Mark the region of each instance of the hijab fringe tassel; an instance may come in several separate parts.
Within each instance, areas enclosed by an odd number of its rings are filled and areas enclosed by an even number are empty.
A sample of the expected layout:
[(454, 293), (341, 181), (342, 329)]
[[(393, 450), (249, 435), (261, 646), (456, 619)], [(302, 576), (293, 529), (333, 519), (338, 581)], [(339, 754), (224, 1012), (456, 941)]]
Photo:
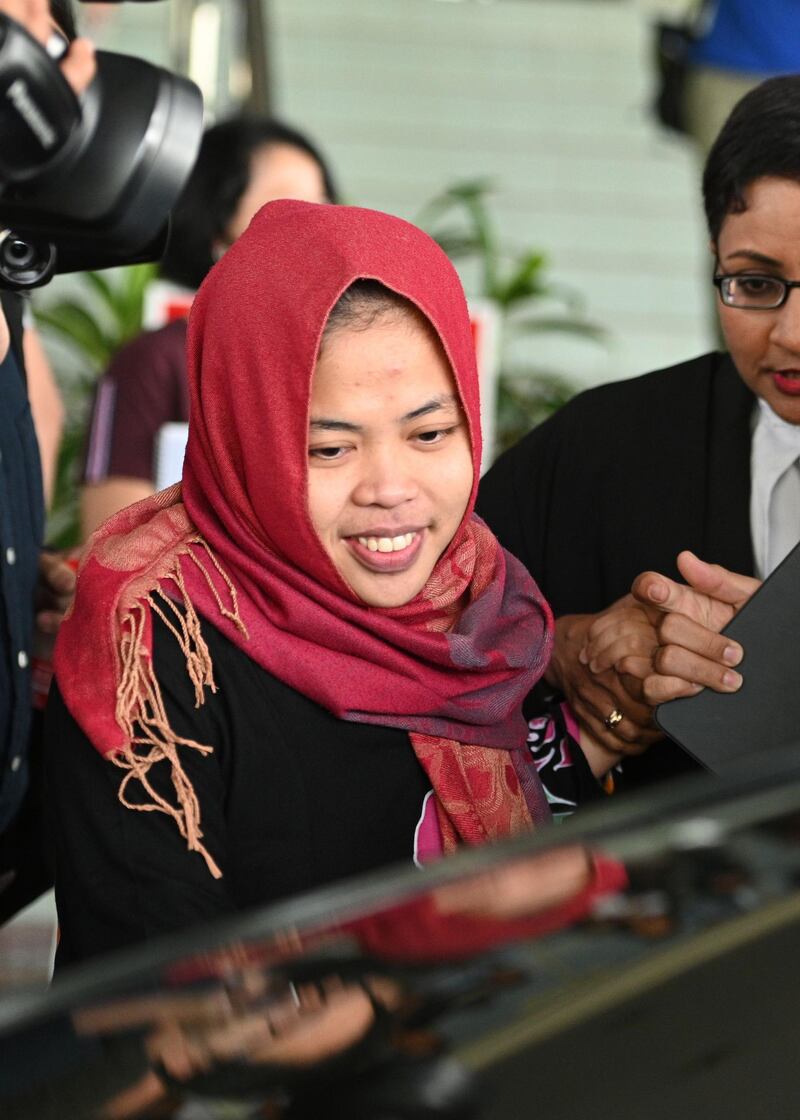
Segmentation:
[[(195, 707), (199, 708), (205, 701), (205, 689), (216, 692), (211, 656), (202, 635), (199, 617), (188, 593), (181, 568), (181, 557), (188, 556), (204, 576), (222, 616), (231, 621), (244, 636), (249, 636), (240, 616), (236, 588), (203, 539), (196, 536), (187, 544), (202, 546), (229, 591), (232, 609), (224, 605), (211, 573), (192, 548), (186, 546), (176, 557), (172, 566), (143, 598), (136, 601), (123, 619), (120, 648), (121, 674), (117, 697), (116, 718), (130, 745), (111, 756), (113, 763), (127, 772), (121, 782), (117, 797), (125, 807), (145, 812), (163, 812), (175, 820), (188, 848), (202, 855), (213, 877), (221, 878), (223, 873), (203, 844), (198, 798), (181, 764), (178, 747), (188, 747), (206, 756), (213, 753), (213, 747), (178, 735), (170, 726), (160, 688), (144, 638), (148, 610), (155, 612), (175, 637), (183, 653), (195, 693)], [(150, 766), (165, 760), (169, 762), (177, 806), (158, 793), (149, 780)], [(172, 599), (162, 593), (160, 601), (155, 600), (152, 592), (161, 592), (161, 579), (170, 580), (178, 587), (183, 609)], [(143, 802), (131, 801), (127, 795), (128, 784), (137, 780), (149, 799)]]

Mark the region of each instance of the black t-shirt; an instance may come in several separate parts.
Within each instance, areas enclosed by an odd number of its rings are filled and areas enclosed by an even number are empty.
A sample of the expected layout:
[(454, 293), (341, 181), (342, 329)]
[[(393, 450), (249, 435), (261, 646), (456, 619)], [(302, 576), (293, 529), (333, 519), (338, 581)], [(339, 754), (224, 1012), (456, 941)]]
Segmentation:
[[(205, 620), (201, 626), (212, 657), (217, 691), (196, 711), (194, 691), (177, 641), (154, 614), (154, 665), (172, 728), (178, 733), (215, 748), (207, 757), (190, 748), (180, 748), (181, 761), (200, 801), (203, 842), (224, 873), (214, 880), (201, 854), (189, 852), (173, 818), (160, 812), (140, 812), (120, 806), (117, 795), (123, 772), (99, 755), (72, 718), (55, 686), (47, 709), (46, 774), (61, 935), (58, 965), (102, 953), (213, 917), (265, 903), (382, 866), (412, 860), (417, 826), (430, 785), (404, 730), (342, 721), (269, 674)], [(174, 802), (167, 762), (158, 763), (150, 772), (154, 786)]]

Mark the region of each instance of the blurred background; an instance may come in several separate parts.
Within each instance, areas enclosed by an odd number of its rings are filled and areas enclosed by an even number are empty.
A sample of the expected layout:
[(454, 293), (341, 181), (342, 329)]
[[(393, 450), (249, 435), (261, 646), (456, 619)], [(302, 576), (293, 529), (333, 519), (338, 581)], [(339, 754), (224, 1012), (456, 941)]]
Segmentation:
[[(653, 116), (655, 19), (687, 14), (684, 0), (165, 0), (153, 4), (77, 5), (81, 28), (103, 48), (138, 55), (192, 77), (202, 87), (209, 124), (243, 108), (277, 115), (314, 136), (333, 166), (343, 200), (395, 213), (423, 225), (440, 239), (459, 267), (472, 304), (489, 310), (492, 343), (502, 376), (492, 420), (499, 415), (498, 447), (509, 443), (579, 389), (681, 361), (712, 347), (707, 254), (699, 200), (700, 158), (688, 139), (662, 129)], [(74, 479), (93, 385), (117, 346), (139, 331), (147, 269), (112, 279), (117, 303), (80, 278), (63, 276), (33, 297), (42, 332), (67, 405), (68, 419), (50, 537), (57, 545), (74, 543)]]

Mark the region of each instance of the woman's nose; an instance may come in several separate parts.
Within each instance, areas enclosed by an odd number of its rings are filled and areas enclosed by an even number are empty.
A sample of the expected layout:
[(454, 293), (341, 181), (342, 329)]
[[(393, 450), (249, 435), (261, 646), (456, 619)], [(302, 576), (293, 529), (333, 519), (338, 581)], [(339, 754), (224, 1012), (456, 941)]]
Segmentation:
[(781, 308), (777, 311), (775, 321), (770, 336), (771, 341), (785, 350), (800, 356), (800, 293), (795, 289), (791, 289), (788, 294), (788, 298)]
[(363, 456), (360, 476), (353, 490), (353, 501), (359, 505), (376, 505), (386, 508), (393, 508), (412, 499), (417, 495), (419, 487), (402, 452), (392, 447), (384, 447)]

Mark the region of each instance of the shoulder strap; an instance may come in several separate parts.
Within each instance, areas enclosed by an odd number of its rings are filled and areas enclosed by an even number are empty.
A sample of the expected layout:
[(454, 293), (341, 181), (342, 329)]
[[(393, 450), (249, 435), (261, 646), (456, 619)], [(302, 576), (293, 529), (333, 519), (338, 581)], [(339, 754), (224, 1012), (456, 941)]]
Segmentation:
[(25, 368), (22, 342), (23, 332), (23, 300), (17, 293), (4, 290), (0, 292), (0, 305), (8, 323), (11, 347), (17, 361), (17, 366), (24, 380), (25, 378)]

